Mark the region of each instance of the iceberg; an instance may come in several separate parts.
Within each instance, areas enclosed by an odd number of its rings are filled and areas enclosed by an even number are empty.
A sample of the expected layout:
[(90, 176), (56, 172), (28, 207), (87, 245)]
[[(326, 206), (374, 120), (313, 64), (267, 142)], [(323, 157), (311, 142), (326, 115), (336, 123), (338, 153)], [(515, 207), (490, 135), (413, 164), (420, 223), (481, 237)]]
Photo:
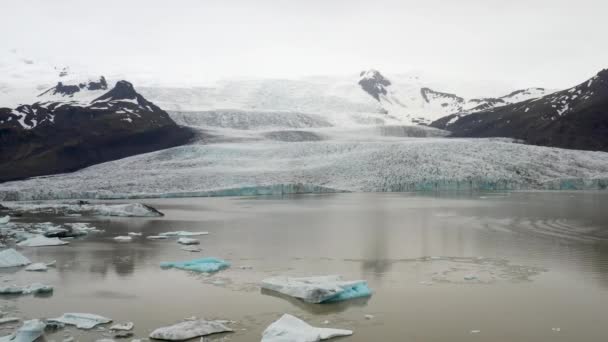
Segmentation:
[(33, 247), (54, 246), (65, 245), (70, 242), (60, 240), (59, 238), (48, 238), (43, 235), (38, 235), (33, 237), (32, 237), (18, 243), (17, 242), (17, 246), (24, 247)]
[(21, 294), (25, 295), (30, 294), (45, 294), (53, 292), (53, 286), (46, 285), (39, 283), (33, 283), (29, 285), (20, 286), (16, 285), (4, 286), (0, 286), (0, 294), (5, 295), (14, 295)]
[(111, 330), (129, 331), (133, 329), (134, 327), (134, 323), (132, 322), (127, 322), (123, 323), (117, 324), (111, 326), (110, 329)]
[(274, 291), (293, 297), (298, 298), (306, 302), (313, 303), (327, 303), (347, 300), (355, 298), (371, 296), (372, 293), (365, 280), (345, 281), (338, 275), (330, 275), (328, 276), (300, 277), (289, 277), (281, 276), (264, 279), (261, 284), (262, 289)]
[(3, 217), (0, 217), (0, 225), (4, 225), (8, 224), (10, 220), (10, 216), (7, 215)]
[(145, 238), (152, 240), (165, 240), (169, 238), (166, 236), (148, 236)]
[(36, 271), (43, 272), (47, 271), (47, 264), (43, 263), (35, 263), (28, 265), (25, 269), (25, 271)]
[(188, 261), (178, 262), (164, 262), (159, 265), (163, 268), (176, 268), (191, 271), (205, 273), (211, 273), (216, 272), (229, 267), (231, 264), (221, 259), (210, 257), (206, 258), (196, 259)]
[(175, 237), (185, 237), (194, 236), (207, 235), (210, 233), (208, 232), (198, 232), (180, 231), (176, 231), (172, 232), (167, 232), (159, 234), (160, 236)]
[(61, 203), (53, 203), (23, 202), (21, 203), (7, 203), (7, 206), (10, 210), (21, 213), (42, 213), (67, 216), (67, 215), (80, 214), (95, 216), (141, 217), (159, 217), (165, 215), (152, 207), (139, 203), (117, 204)]
[(46, 324), (37, 318), (32, 320), (28, 320), (24, 322), (22, 327), (18, 329), (16, 333), (6, 336), (0, 338), (0, 342), (33, 342), (43, 335)]
[(0, 268), (23, 266), (31, 264), (31, 261), (20, 253), (15, 250), (16, 249), (6, 249), (0, 252)]
[(196, 245), (200, 244), (199, 240), (191, 238), (187, 238), (183, 237), (177, 240), (177, 243), (184, 245)]
[(107, 324), (113, 321), (109, 318), (93, 314), (85, 313), (64, 313), (62, 316), (55, 318), (48, 319), (47, 321), (52, 322), (56, 322), (65, 324), (69, 325), (73, 325), (80, 329), (91, 329), (96, 326), (102, 324)]
[(232, 332), (233, 330), (225, 326), (223, 321), (192, 320), (193, 321), (187, 321), (166, 327), (162, 327), (155, 330), (149, 335), (149, 338), (172, 341), (182, 341), (187, 340), (201, 336), (205, 336), (217, 333), (228, 332)]
[(349, 336), (353, 334), (352, 330), (347, 330), (327, 328), (320, 328), (312, 326), (300, 319), (289, 314), (285, 314), (279, 319), (266, 328), (263, 334), (261, 342), (314, 342), (340, 336)]
[(117, 236), (113, 238), (113, 239), (118, 242), (131, 242), (133, 240), (131, 236)]
[(131, 236), (142, 236), (142, 233), (140, 232), (129, 232), (128, 235)]

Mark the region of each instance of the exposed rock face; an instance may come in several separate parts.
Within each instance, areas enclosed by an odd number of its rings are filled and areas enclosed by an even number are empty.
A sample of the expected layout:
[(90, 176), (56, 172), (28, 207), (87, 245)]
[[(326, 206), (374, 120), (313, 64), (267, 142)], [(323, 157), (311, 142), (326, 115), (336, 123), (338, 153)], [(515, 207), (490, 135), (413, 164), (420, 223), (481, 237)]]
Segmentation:
[(360, 74), (360, 79), (358, 83), (362, 88), (365, 91), (377, 100), (380, 101), (380, 95), (386, 95), (387, 93), (386, 87), (390, 86), (391, 82), (382, 75), (379, 71), (375, 70), (371, 70), (367, 71), (362, 71)]
[[(0, 107), (0, 182), (56, 173), (70, 172), (94, 164), (187, 143), (195, 134), (189, 129), (180, 127), (171, 119), (167, 113), (138, 94), (129, 82), (120, 81), (108, 92), (106, 79), (102, 77), (97, 81), (68, 85), (61, 83), (39, 95), (40, 101), (30, 105), (22, 105), (13, 109)], [(87, 99), (96, 95), (102, 95), (92, 100)]]
[(603, 70), (595, 76), (575, 87), (539, 98), (508, 105), (464, 116), (456, 114), (445, 117), (433, 122), (431, 126), (451, 131), (453, 136), (462, 137), (506, 137), (519, 139), (531, 144), (576, 149), (608, 151), (608, 70)]

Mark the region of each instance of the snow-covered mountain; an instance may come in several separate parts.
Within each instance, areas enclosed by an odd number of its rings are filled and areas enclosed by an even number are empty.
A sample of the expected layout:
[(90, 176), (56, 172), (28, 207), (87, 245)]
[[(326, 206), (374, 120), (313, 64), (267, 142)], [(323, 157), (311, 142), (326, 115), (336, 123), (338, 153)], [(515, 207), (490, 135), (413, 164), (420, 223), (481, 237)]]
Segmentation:
[(187, 142), (194, 135), (191, 130), (178, 127), (168, 114), (136, 92), (131, 83), (124, 81), (118, 81), (113, 88), (109, 89), (105, 77), (98, 80), (69, 84), (59, 82), (53, 87), (41, 93), (33, 104), (23, 104), (13, 108), (0, 108), (0, 181), (70, 171), (92, 164), (178, 145)]
[(491, 97), (467, 98), (431, 87), (418, 76), (399, 77), (389, 79), (376, 70), (361, 71), (358, 83), (364, 91), (377, 101), (388, 115), (398, 118), (405, 123), (412, 124), (427, 124), (447, 115), (458, 113), (463, 115), (543, 96), (550, 92), (543, 88), (531, 88), (514, 91), (509, 94), (498, 97)]
[(478, 137), (508, 137), (524, 140), (528, 143), (569, 148), (599, 150), (608, 151), (608, 69), (601, 72), (577, 86), (539, 98), (490, 109), (466, 116), (456, 114), (448, 116), (434, 122), (431, 126), (452, 131), (455, 136)]

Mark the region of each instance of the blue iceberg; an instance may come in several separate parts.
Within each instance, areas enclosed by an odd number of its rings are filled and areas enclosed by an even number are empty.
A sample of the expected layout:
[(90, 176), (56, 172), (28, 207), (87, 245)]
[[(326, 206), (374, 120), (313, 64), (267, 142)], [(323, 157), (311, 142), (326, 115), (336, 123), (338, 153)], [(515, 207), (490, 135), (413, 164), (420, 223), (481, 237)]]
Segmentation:
[(306, 302), (316, 304), (337, 302), (362, 297), (368, 297), (373, 294), (365, 280), (344, 281), (340, 275), (328, 275), (329, 276), (294, 277), (278, 276), (264, 279), (261, 284), (262, 289), (274, 291), (288, 296), (298, 298)]
[(209, 257), (203, 258), (186, 261), (176, 262), (163, 262), (159, 265), (163, 268), (176, 268), (191, 271), (203, 273), (211, 273), (220, 271), (229, 267), (230, 263), (224, 260), (218, 258)]
[(363, 297), (368, 297), (372, 295), (372, 291), (368, 286), (366, 282), (362, 282), (353, 285), (352, 287), (343, 286), (344, 291), (340, 293), (335, 296), (325, 300), (321, 303), (327, 303), (343, 301)]

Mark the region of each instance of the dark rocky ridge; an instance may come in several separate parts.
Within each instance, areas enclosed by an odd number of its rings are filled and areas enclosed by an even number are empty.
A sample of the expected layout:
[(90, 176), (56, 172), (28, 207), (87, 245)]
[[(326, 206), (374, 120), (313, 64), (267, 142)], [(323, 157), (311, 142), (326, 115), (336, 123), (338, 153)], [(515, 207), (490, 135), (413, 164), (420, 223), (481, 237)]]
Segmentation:
[[(0, 107), (0, 182), (23, 179), (30, 177), (75, 171), (86, 166), (171, 147), (187, 143), (194, 137), (194, 132), (190, 129), (178, 126), (167, 113), (138, 94), (129, 82), (121, 81), (114, 88), (87, 105), (61, 101), (38, 103), (20, 106), (14, 109)], [(51, 89), (69, 97), (71, 89), (67, 90), (59, 84)], [(104, 84), (89, 84), (79, 89), (96, 90)]]
[(521, 102), (467, 115), (453, 114), (433, 122), (430, 126), (451, 131), (454, 137), (508, 137), (522, 140), (530, 144), (574, 149), (608, 151), (608, 70), (603, 70), (594, 77), (575, 87), (536, 99)]
[(391, 82), (387, 79), (378, 71), (374, 70), (368, 71), (363, 71), (359, 74), (361, 78), (358, 83), (362, 88), (365, 91), (373, 97), (378, 101), (380, 100), (380, 95), (386, 95), (387, 93), (386, 87), (391, 85)]

